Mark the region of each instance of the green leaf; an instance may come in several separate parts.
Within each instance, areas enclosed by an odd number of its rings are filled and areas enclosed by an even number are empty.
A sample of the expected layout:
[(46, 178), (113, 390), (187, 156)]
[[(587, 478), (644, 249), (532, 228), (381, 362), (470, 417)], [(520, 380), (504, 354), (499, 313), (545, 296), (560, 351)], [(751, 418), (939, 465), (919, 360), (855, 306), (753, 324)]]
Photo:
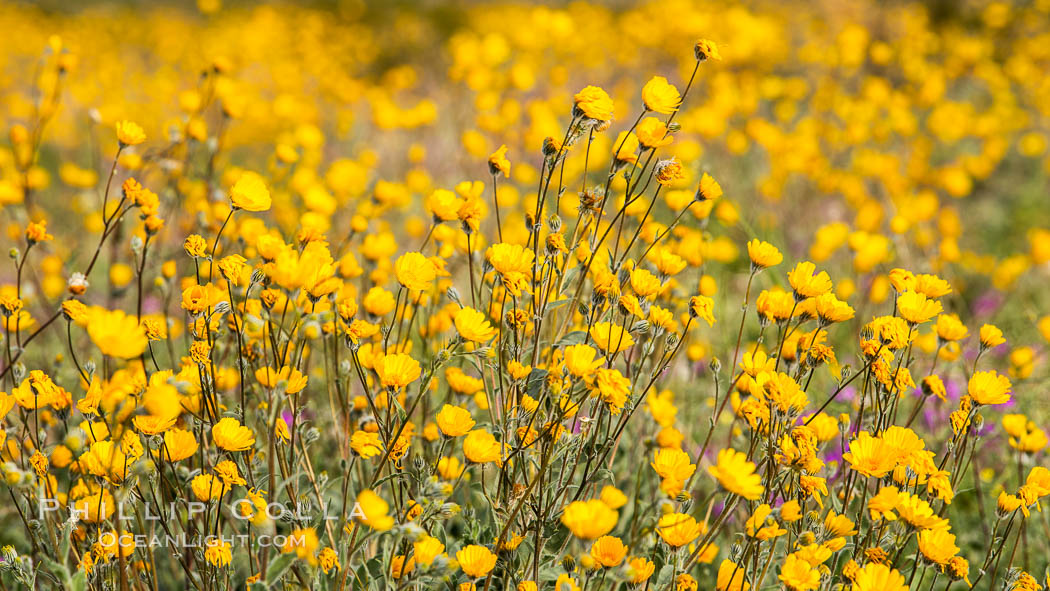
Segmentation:
[(568, 333), (555, 343), (555, 347), (562, 347), (584, 343), (587, 335), (586, 331), (573, 331)]
[(57, 556), (64, 560), (69, 555), (71, 543), (71, 538), (72, 532), (76, 523), (74, 519), (70, 518), (64, 522), (60, 531), (61, 540), (60, 544), (60, 548)]
[(64, 586), (69, 586), (72, 580), (68, 568), (63, 564), (61, 564), (52, 559), (48, 558), (43, 561), (46, 568), (44, 573), (62, 582)]
[(365, 580), (372, 579), (383, 580), (383, 565), (380, 558), (372, 558), (366, 563), (366, 567), (368, 576), (363, 579)]
[(593, 475), (591, 479), (593, 483), (600, 483), (606, 480), (612, 481), (613, 477), (613, 474), (611, 470), (602, 468), (604, 469), (597, 470)]
[(72, 591), (86, 591), (87, 587), (87, 582), (86, 573), (79, 569), (77, 573), (68, 584), (66, 588)]
[(272, 588), (277, 583), (278, 583), (292, 565), (297, 557), (295, 553), (287, 553), (279, 556), (271, 562), (266, 571), (265, 579), (267, 586)]
[(548, 372), (546, 369), (534, 368), (531, 371), (526, 380), (526, 393), (533, 398), (538, 398), (538, 395), (546, 379)]
[(662, 567), (658, 573), (656, 587), (659, 588), (666, 588), (670, 584), (674, 569), (672, 565), (668, 564)]

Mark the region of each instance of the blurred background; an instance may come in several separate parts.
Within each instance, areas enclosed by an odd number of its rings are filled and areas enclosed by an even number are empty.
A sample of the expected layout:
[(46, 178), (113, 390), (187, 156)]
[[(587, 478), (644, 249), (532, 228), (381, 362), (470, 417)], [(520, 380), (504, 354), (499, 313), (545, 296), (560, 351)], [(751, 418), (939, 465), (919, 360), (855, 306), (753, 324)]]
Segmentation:
[[(575, 92), (589, 83), (604, 87), (617, 101), (613, 128), (595, 138), (592, 153), (607, 159), (614, 137), (641, 113), (640, 87), (657, 74), (683, 89), (696, 62), (692, 46), (699, 37), (716, 41), (724, 60), (704, 63), (677, 122), (682, 126), (668, 152), (684, 163), (687, 175), (667, 201), (689, 199), (702, 172), (716, 176), (727, 194), (716, 206), (692, 212), (707, 232), (699, 244), (684, 239), (677, 248), (690, 256), (725, 264), (711, 269), (717, 281), (732, 280), (745, 263), (738, 246), (755, 234), (783, 245), (791, 257), (808, 257), (831, 271), (842, 297), (859, 298), (862, 318), (889, 298), (888, 270), (898, 266), (942, 274), (957, 287), (956, 309), (979, 322), (996, 322), (1031, 348), (1017, 363), (1041, 359), (1050, 324), (1042, 315), (1050, 249), (1047, 142), (1050, 119), (1050, 0), (1018, 2), (716, 2), (685, 0), (594, 2), (251, 2), (220, 0), (189, 2), (51, 2), (0, 2), (0, 99), (7, 128), (43, 120), (38, 161), (22, 175), (7, 144), (0, 148), (0, 213), (9, 233), (20, 231), (22, 182), (32, 187), (33, 204), (57, 226), (98, 232), (100, 180), (116, 150), (110, 131), (118, 119), (136, 120), (151, 139), (144, 149), (122, 155), (121, 166), (157, 187), (175, 179), (176, 206), (191, 213), (169, 228), (168, 256), (223, 197), (221, 189), (244, 168), (264, 170), (277, 179), (272, 223), (289, 235), (305, 225), (342, 235), (354, 215), (371, 215), (377, 205), (392, 211), (383, 222), (397, 234), (422, 235), (428, 220), (421, 201), (435, 189), (487, 178), (486, 156), (505, 143), (514, 169), (500, 196), (507, 226), (524, 233), (523, 205), (532, 202), (544, 138), (563, 135)], [(55, 279), (40, 282), (49, 297), (62, 293), (61, 268), (82, 254), (56, 246)], [(585, 157), (579, 149), (566, 160), (566, 178), (577, 178)], [(578, 196), (569, 190), (561, 201), (561, 216), (574, 217)]]

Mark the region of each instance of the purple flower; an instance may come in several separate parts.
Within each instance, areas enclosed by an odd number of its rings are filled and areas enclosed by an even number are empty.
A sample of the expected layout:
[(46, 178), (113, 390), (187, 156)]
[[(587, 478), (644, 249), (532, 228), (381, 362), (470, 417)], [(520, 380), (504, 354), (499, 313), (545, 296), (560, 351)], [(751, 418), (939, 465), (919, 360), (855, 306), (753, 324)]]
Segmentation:
[(973, 307), (975, 318), (980, 317), (987, 317), (991, 316), (1001, 307), (1003, 300), (1003, 295), (997, 291), (988, 291), (978, 297), (975, 301)]

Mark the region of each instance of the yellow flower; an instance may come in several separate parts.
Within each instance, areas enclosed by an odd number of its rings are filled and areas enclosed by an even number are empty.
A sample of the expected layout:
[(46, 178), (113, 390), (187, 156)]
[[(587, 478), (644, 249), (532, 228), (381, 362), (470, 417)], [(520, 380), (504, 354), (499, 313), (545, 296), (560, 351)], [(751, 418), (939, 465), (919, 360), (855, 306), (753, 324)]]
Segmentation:
[(293, 395), (302, 391), (306, 386), (308, 382), (308, 377), (304, 375), (297, 369), (286, 366), (282, 367), (279, 371), (274, 371), (272, 367), (266, 366), (256, 370), (255, 375), (256, 379), (264, 386), (268, 388), (275, 388), (279, 385), (283, 384), (283, 390), (286, 394)]
[(825, 517), (824, 524), (825, 531), (835, 537), (841, 537), (856, 534), (855, 524), (844, 514), (836, 514), (832, 511)]
[(661, 248), (656, 251), (656, 258), (655, 265), (660, 273), (666, 276), (675, 276), (687, 267), (688, 263), (683, 257), (679, 256), (667, 248)]
[(38, 449), (30, 459), (30, 463), (34, 469), (34, 471), (38, 477), (45, 477), (49, 466), (49, 461), (47, 457), (42, 454)]
[(462, 203), (457, 211), (457, 217), (462, 223), (462, 229), (469, 234), (478, 232), (480, 228), (480, 223), (483, 213), (481, 202), (476, 196), (468, 196)]
[(507, 149), (507, 145), (501, 145), (501, 147), (495, 152), (489, 156), (488, 160), (490, 173), (494, 175), (501, 173), (508, 178), (510, 174), (511, 164), (509, 160), (506, 156)]
[(800, 301), (806, 298), (815, 297), (831, 291), (832, 283), (828, 274), (824, 271), (817, 273), (815, 265), (807, 260), (797, 264), (788, 274), (788, 280), (794, 292), (796, 300)]
[(944, 565), (959, 552), (959, 548), (955, 544), (956, 536), (952, 534), (946, 529), (927, 529), (919, 532), (918, 537), (918, 546), (920, 551), (927, 560), (937, 564)]
[(252, 212), (260, 212), (269, 210), (272, 203), (271, 196), (262, 177), (253, 172), (245, 171), (238, 179), (230, 190), (231, 202), (234, 208)]
[(144, 329), (134, 316), (130, 316), (119, 310), (99, 310), (90, 314), (87, 330), (91, 339), (105, 355), (127, 359), (132, 359), (141, 356), (147, 347), (148, 341)]
[(687, 573), (683, 573), (676, 576), (674, 591), (697, 591), (698, 587), (698, 583), (694, 577)]
[(208, 562), (214, 566), (221, 568), (229, 564), (232, 560), (232, 554), (230, 544), (217, 537), (210, 537), (207, 541), (206, 546), (205, 557)]
[(413, 548), (415, 558), (418, 563), (428, 566), (433, 563), (436, 557), (444, 552), (445, 546), (436, 538), (427, 535), (414, 543)]
[[(98, 408), (102, 395), (102, 390), (99, 381), (94, 380), (88, 387), (84, 397), (76, 403), (76, 407), (85, 415), (98, 415)], [(11, 406), (0, 401), (0, 418), (7, 414)], [(13, 404), (15, 400), (4, 393), (0, 396), (0, 400)]]
[(730, 492), (741, 496), (748, 500), (755, 500), (764, 492), (761, 476), (755, 473), (755, 465), (748, 460), (745, 453), (728, 448), (722, 450), (718, 453), (716, 465), (708, 467), (709, 473), (715, 477), (723, 487)]
[(445, 435), (449, 437), (457, 437), (467, 434), (473, 427), (476, 424), (468, 410), (460, 407), (445, 404), (436, 417), (436, 421), (438, 426)]
[(1006, 341), (1001, 330), (993, 325), (985, 324), (980, 327), (980, 340), (982, 348), (994, 348), (1006, 342)]
[(961, 322), (958, 316), (953, 314), (943, 314), (937, 317), (935, 328), (938, 338), (946, 342), (952, 342), (964, 339), (968, 336), (968, 330), (965, 325)]
[(795, 302), (791, 294), (778, 289), (774, 290), (763, 290), (757, 299), (756, 304), (756, 310), (768, 320), (777, 322), (789, 319), (792, 315), (792, 309)]
[(454, 318), (454, 323), (458, 333), (464, 339), (478, 343), (486, 343), (496, 335), (496, 331), (489, 322), (483, 313), (469, 307), (464, 307), (456, 311)]
[(215, 464), (214, 471), (227, 489), (232, 489), (233, 486), (246, 484), (246, 481), (239, 474), (236, 464), (228, 459)]
[(820, 575), (819, 571), (815, 569), (806, 561), (800, 558), (795, 552), (787, 556), (782, 566), (778, 579), (783, 582), (786, 587), (795, 591), (807, 591), (818, 588), (820, 582)]
[(322, 571), (327, 574), (334, 568), (337, 572), (342, 569), (338, 560), (338, 555), (332, 548), (326, 547), (318, 555), (318, 559), (319, 565)]
[(678, 108), (682, 100), (679, 92), (675, 86), (669, 83), (665, 77), (659, 76), (653, 76), (644, 86), (642, 90), (642, 96), (643, 102), (647, 110), (663, 114), (669, 114), (675, 112)]
[(204, 285), (192, 285), (186, 288), (182, 293), (181, 307), (192, 314), (200, 314), (212, 310), (218, 303), (227, 301), (225, 293), (213, 284), (209, 283)]
[(904, 492), (900, 492), (896, 507), (899, 517), (912, 526), (919, 529), (935, 529), (947, 527), (947, 520), (936, 516), (927, 501), (917, 496)]
[(30, 222), (27, 226), (25, 232), (26, 239), (29, 244), (33, 244), (41, 242), (53, 240), (55, 237), (47, 233), (46, 220), (42, 220), (39, 222)]
[(937, 301), (929, 299), (926, 295), (913, 291), (907, 291), (897, 296), (897, 307), (901, 317), (913, 325), (921, 324), (926, 322), (941, 313), (942, 309), (942, 305)]
[[(674, 138), (663, 121), (656, 117), (645, 117), (636, 127), (635, 132), (638, 142), (647, 149), (653, 149), (669, 145), (674, 142)], [(620, 138), (613, 144), (619, 146)], [(620, 159), (618, 153), (617, 158)]]
[(355, 344), (376, 334), (379, 332), (379, 326), (362, 320), (353, 320), (347, 328), (346, 332), (351, 341)]
[(600, 397), (610, 408), (612, 414), (619, 414), (626, 403), (631, 387), (631, 381), (621, 374), (619, 370), (615, 369), (602, 368), (597, 370), (595, 378), (594, 387)]
[(407, 289), (414, 291), (423, 291), (429, 289), (436, 276), (436, 270), (432, 261), (418, 252), (409, 252), (399, 257), (395, 263), (395, 274), (399, 283)]
[(235, 285), (240, 283), (243, 274), (246, 267), (246, 259), (242, 256), (238, 254), (233, 254), (222, 258), (217, 265), (224, 278)]
[(849, 304), (840, 300), (832, 293), (826, 293), (819, 296), (814, 299), (814, 309), (819, 319), (821, 319), (825, 325), (833, 323), (846, 321), (854, 317), (855, 311)]
[(914, 291), (923, 294), (928, 298), (933, 299), (946, 295), (952, 291), (951, 285), (943, 279), (934, 275), (926, 274), (920, 274), (915, 276), (915, 282)]
[(624, 545), (619, 538), (612, 536), (602, 536), (595, 540), (590, 549), (590, 556), (598, 563), (606, 567), (614, 567), (620, 565), (623, 561), (628, 551), (628, 547)]
[(695, 195), (695, 200), (700, 202), (718, 199), (723, 195), (723, 191), (720, 185), (715, 179), (705, 172), (701, 177)]
[(474, 394), (483, 389), (484, 385), (483, 381), (468, 375), (457, 367), (449, 367), (444, 374), (450, 388), (457, 393), (469, 395)]
[(674, 316), (673, 312), (659, 306), (650, 306), (649, 315), (649, 320), (652, 326), (664, 331), (671, 332), (676, 332), (678, 329), (678, 323), (674, 320)]
[(456, 559), (464, 573), (471, 577), (477, 578), (485, 575), (494, 568), (496, 561), (496, 555), (483, 546), (477, 545), (470, 545), (465, 547), (456, 553)]
[(897, 487), (891, 486), (887, 486), (880, 489), (878, 493), (871, 498), (868, 502), (868, 508), (873, 522), (882, 519), (889, 521), (893, 521), (898, 518), (894, 512), (899, 498), (899, 491)]
[(223, 486), (219, 479), (209, 474), (200, 474), (192, 479), (191, 484), (191, 489), (198, 501), (207, 502), (218, 499), (223, 492)]
[(392, 558), (391, 563), (391, 577), (394, 579), (399, 579), (413, 571), (415, 567), (415, 557), (408, 557), (406, 561), (406, 556), (402, 555), (397, 555)]
[(715, 318), (713, 314), (713, 310), (714, 302), (712, 298), (702, 295), (698, 295), (690, 298), (690, 314), (695, 318), (699, 318), (705, 320), (711, 327), (715, 322)]
[(600, 500), (575, 501), (566, 506), (560, 518), (562, 524), (566, 526), (574, 536), (581, 539), (592, 540), (608, 534), (616, 525), (618, 518), (618, 513)]
[(1041, 498), (1050, 494), (1050, 470), (1042, 466), (1035, 466), (1030, 471), (1026, 479), (1026, 485), (1033, 487)]
[(421, 367), (418, 361), (406, 354), (400, 353), (385, 355), (375, 361), (375, 370), (378, 375), (383, 386), (394, 390), (398, 390), (417, 380), (421, 374)]
[(672, 157), (671, 159), (658, 161), (655, 167), (655, 180), (660, 184), (665, 186), (670, 185), (684, 178), (684, 172), (680, 162), (676, 159)]
[(921, 386), (924, 395), (929, 396), (934, 395), (942, 401), (946, 400), (947, 391), (942, 379), (938, 376), (932, 374), (923, 379)]
[(679, 449), (661, 449), (654, 452), (654, 460), (650, 464), (652, 467), (661, 478), (678, 480), (683, 482), (692, 476), (697, 466), (690, 462), (690, 458), (687, 453)]
[(313, 528), (303, 528), (294, 530), (288, 534), (287, 539), (284, 545), (280, 550), (284, 553), (295, 553), (298, 558), (305, 560), (313, 564), (316, 560), (314, 552), (319, 545), (319, 540)]
[(866, 431), (861, 431), (857, 438), (853, 439), (849, 445), (849, 452), (843, 454), (843, 458), (849, 463), (851, 468), (864, 475), (870, 477), (881, 478), (890, 472), (897, 465), (897, 456), (891, 453), (881, 438), (873, 437)]
[[(41, 370), (32, 370), (29, 375), (12, 391), (11, 396), (21, 407), (28, 410), (37, 409), (47, 406), (64, 407), (63, 403), (70, 395)], [(4, 403), (4, 407), (10, 404), (10, 398)]]
[(643, 557), (631, 557), (628, 560), (627, 580), (633, 584), (639, 584), (644, 582), (650, 578), (655, 571), (655, 563)]
[(184, 239), (183, 246), (185, 251), (190, 257), (202, 258), (208, 256), (207, 247), (207, 243), (203, 237), (197, 234), (191, 234)]
[(358, 430), (352, 434), (350, 443), (352, 451), (359, 456), (367, 459), (379, 455), (383, 452), (383, 444), (379, 434)]
[(719, 567), (716, 579), (716, 587), (717, 591), (748, 591), (750, 588), (750, 583), (746, 582), (744, 574), (746, 570), (743, 565), (739, 565), (728, 559), (724, 559)]
[(756, 383), (761, 386), (761, 392), (767, 400), (773, 403), (782, 411), (786, 413), (802, 412), (808, 402), (808, 397), (795, 380), (788, 374), (781, 372), (771, 373), (767, 372), (759, 374)]
[(713, 59), (720, 62), (722, 59), (715, 42), (705, 39), (700, 39), (695, 43), (694, 52), (697, 60), (702, 61), (709, 59)]
[(906, 291), (914, 290), (915, 284), (915, 275), (910, 271), (900, 268), (895, 268), (889, 272), (888, 276), (891, 286), (899, 293), (903, 293)]
[(555, 581), (555, 585), (554, 587), (555, 591), (580, 591), (580, 588), (576, 581), (567, 573), (561, 573)]
[(469, 432), (463, 442), (463, 451), (468, 460), (474, 463), (481, 464), (492, 462), (501, 463), (502, 461), (503, 445), (491, 434), (484, 430), (475, 430)]
[[(63, 314), (67, 319), (79, 324), (83, 324), (88, 318), (89, 310), (80, 300), (70, 299), (62, 303)], [(85, 281), (85, 289), (86, 287), (86, 279)]]
[(92, 550), (100, 560), (107, 561), (112, 557), (116, 557), (118, 552), (126, 559), (130, 558), (136, 547), (135, 537), (127, 535), (118, 536), (116, 530), (110, 530), (103, 533), (100, 531), (98, 542), (93, 545)]
[(994, 371), (981, 371), (973, 374), (968, 383), (968, 393), (974, 404), (983, 405), (1003, 404), (1009, 402), (1012, 386), (1008, 378)]
[(632, 164), (637, 162), (638, 158), (638, 150), (640, 141), (637, 135), (632, 132), (621, 130), (613, 144), (615, 152), (614, 157), (617, 163), (621, 163)]
[(960, 556), (953, 556), (941, 570), (947, 573), (952, 580), (965, 580), (968, 586), (973, 587), (968, 578), (969, 563), (966, 559)]
[(133, 421), (136, 428), (142, 433), (149, 435), (156, 435), (164, 432), (173, 426), (177, 417), (171, 416), (171, 417), (148, 415), (141, 415), (135, 417)]
[(564, 368), (574, 377), (588, 379), (604, 363), (604, 359), (598, 357), (598, 352), (591, 346), (584, 344), (577, 344), (566, 347), (563, 354)]
[(661, 539), (669, 545), (676, 548), (690, 543), (706, 530), (704, 526), (696, 521), (692, 516), (682, 513), (672, 513), (660, 516), (656, 530)]
[(146, 140), (146, 136), (142, 128), (135, 123), (127, 120), (123, 120), (116, 123), (116, 133), (119, 143), (123, 146), (132, 146), (140, 144)]
[(465, 467), (458, 458), (452, 457), (443, 457), (438, 461), (437, 468), (438, 473), (444, 480), (455, 480), (462, 474), (465, 469)]
[(533, 268), (534, 256), (531, 250), (525, 248), (521, 245), (515, 244), (498, 243), (489, 247), (486, 252), (486, 258), (500, 276), (504, 286), (516, 296), (521, 296), (521, 292), (526, 289), (533, 276)]
[(194, 434), (190, 431), (177, 428), (172, 428), (164, 433), (163, 457), (171, 462), (183, 460), (195, 454), (199, 446)]
[(389, 530), (394, 524), (394, 518), (388, 515), (389, 504), (370, 489), (365, 489), (358, 494), (352, 516), (371, 528), (380, 531)]
[(604, 90), (599, 87), (593, 86), (587, 86), (574, 96), (575, 107), (574, 108), (574, 115), (578, 117), (582, 116), (602, 122), (609, 121), (613, 118), (613, 102), (611, 98)]
[(76, 510), (81, 520), (88, 523), (99, 523), (103, 520), (109, 519), (115, 511), (117, 504), (111, 493), (104, 489), (98, 492), (92, 493), (77, 499), (73, 502), (73, 509)]
[(636, 268), (631, 272), (630, 279), (632, 290), (641, 298), (647, 298), (658, 294), (662, 289), (662, 283), (660, 279), (649, 271), (641, 268)]
[(457, 213), (459, 209), (463, 204), (463, 200), (450, 190), (444, 189), (437, 189), (430, 194), (426, 201), (425, 205), (435, 220), (442, 221), (451, 221), (457, 219)]
[(908, 587), (902, 574), (886, 565), (870, 562), (858, 571), (853, 578), (852, 591), (908, 591)]
[(249, 427), (242, 426), (238, 420), (234, 418), (227, 417), (222, 419), (213, 426), (211, 431), (213, 440), (220, 448), (229, 451), (243, 451), (247, 450), (256, 442), (252, 431)]
[(748, 254), (753, 268), (760, 269), (776, 266), (782, 262), (783, 256), (777, 248), (771, 244), (757, 239), (752, 239), (747, 244)]
[(596, 345), (603, 351), (607, 353), (618, 353), (630, 348), (634, 345), (634, 340), (630, 333), (620, 325), (608, 322), (601, 322), (596, 324), (591, 328), (590, 335)]
[(627, 498), (623, 492), (611, 485), (605, 485), (600, 492), (600, 500), (612, 509), (618, 509), (626, 504)]
[(780, 508), (780, 516), (783, 521), (788, 522), (795, 522), (802, 518), (801, 505), (797, 500), (792, 499), (783, 503)]
[(773, 509), (767, 504), (763, 503), (757, 507), (745, 523), (748, 536), (756, 538), (763, 541), (785, 534), (787, 530), (780, 528), (775, 520), (770, 518)]

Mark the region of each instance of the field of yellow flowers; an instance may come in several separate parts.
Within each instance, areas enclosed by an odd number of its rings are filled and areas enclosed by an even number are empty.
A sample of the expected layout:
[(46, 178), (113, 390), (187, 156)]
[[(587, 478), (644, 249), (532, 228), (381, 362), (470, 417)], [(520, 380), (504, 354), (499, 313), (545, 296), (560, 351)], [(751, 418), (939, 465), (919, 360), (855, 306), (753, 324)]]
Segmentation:
[(1050, 472), (1047, 468), (1050, 309), (1050, 0), (958, 2), (640, 0), (636, 3), (425, 2), (226, 3), (24, 3), (2, 0), (0, 218), (10, 260), (0, 273), (0, 590), (335, 589), (381, 591), (762, 591), (1038, 590), (1050, 585)]

